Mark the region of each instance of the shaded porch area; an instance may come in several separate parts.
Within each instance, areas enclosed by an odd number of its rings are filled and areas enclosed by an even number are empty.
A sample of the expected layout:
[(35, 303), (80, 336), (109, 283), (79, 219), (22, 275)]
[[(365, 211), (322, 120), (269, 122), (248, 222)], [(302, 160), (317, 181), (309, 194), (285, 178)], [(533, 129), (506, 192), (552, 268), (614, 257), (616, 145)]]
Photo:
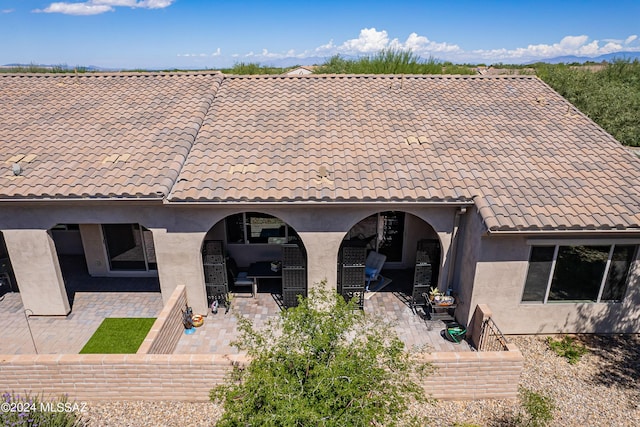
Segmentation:
[[(0, 297), (0, 328), (2, 332), (0, 343), (0, 354), (32, 354), (37, 352), (41, 354), (74, 354), (79, 352), (104, 319), (108, 317), (156, 317), (161, 310), (163, 305), (158, 279), (154, 277), (99, 277), (91, 277), (88, 273), (84, 256), (78, 255), (60, 255), (59, 260), (66, 290), (72, 310), (67, 316), (30, 316), (27, 322), (20, 292), (9, 292)], [(33, 335), (35, 347), (29, 332), (29, 326)]]
[(89, 274), (85, 258), (83, 255), (61, 255), (58, 257), (63, 277), (68, 298), (73, 311), (77, 308), (74, 306), (75, 298), (77, 293), (156, 293), (160, 296), (160, 286), (158, 277), (94, 277)]
[[(410, 307), (413, 273), (413, 269), (385, 271), (385, 277), (392, 278), (392, 282), (379, 291), (366, 294), (364, 301), (364, 313), (368, 316), (375, 316), (390, 323), (409, 351), (418, 352), (472, 351), (467, 342), (456, 344), (448, 341), (441, 335), (445, 327), (445, 322), (429, 320), (419, 308), (416, 315)], [(239, 352), (231, 344), (238, 336), (238, 323), (235, 313), (239, 313), (251, 320), (256, 328), (264, 326), (268, 320), (278, 315), (282, 308), (282, 298), (276, 283), (271, 287), (267, 282), (252, 299), (250, 292), (232, 292), (231, 307), (227, 314), (222, 306), (216, 314), (209, 313), (201, 327), (197, 328), (195, 333), (191, 335), (183, 334), (173, 354), (235, 354)]]

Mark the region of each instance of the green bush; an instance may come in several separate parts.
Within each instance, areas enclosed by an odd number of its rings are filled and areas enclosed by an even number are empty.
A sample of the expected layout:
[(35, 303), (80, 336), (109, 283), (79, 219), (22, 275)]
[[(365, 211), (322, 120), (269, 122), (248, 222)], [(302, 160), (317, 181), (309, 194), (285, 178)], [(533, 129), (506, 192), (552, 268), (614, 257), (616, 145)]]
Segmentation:
[(338, 55), (332, 57), (313, 71), (317, 74), (472, 74), (475, 72), (469, 67), (465, 66), (455, 65), (449, 62), (443, 63), (431, 58), (425, 60), (415, 54), (410, 50), (384, 49), (373, 55), (363, 57), (356, 59), (346, 59)]
[(551, 350), (553, 351), (558, 355), (567, 359), (570, 364), (577, 364), (580, 360), (582, 356), (588, 352), (587, 348), (571, 337), (565, 335), (561, 340), (556, 340), (551, 337), (547, 337), (547, 342)]
[(232, 68), (222, 69), (221, 71), (226, 74), (243, 75), (277, 75), (282, 74), (286, 72), (295, 67), (284, 68), (276, 67), (272, 67), (261, 65), (258, 63), (247, 63), (242, 62), (234, 64)]
[(535, 64), (537, 75), (559, 93), (623, 144), (633, 146), (640, 146), (640, 63), (637, 59), (633, 61), (621, 60), (608, 64), (600, 71), (592, 71), (584, 67), (573, 67), (563, 64)]
[(370, 318), (338, 295), (324, 291), (312, 291), (308, 299), (301, 298), (297, 307), (284, 310), (278, 319), (260, 330), (255, 330), (246, 318), (239, 318), (240, 339), (233, 344), (248, 353), (252, 361), (245, 367), (235, 366), (226, 383), (211, 390), (210, 397), (213, 401), (222, 402), (225, 410), (218, 426), (324, 426), (419, 425), (416, 419), (412, 420), (405, 414), (411, 403), (424, 401), (424, 390), (411, 379), (428, 375), (429, 367), (417, 361), (413, 361), (394, 331), (380, 319)]
[(541, 427), (548, 426), (553, 420), (553, 412), (555, 405), (552, 398), (533, 391), (520, 386), (519, 393), (520, 402), (525, 413), (516, 417), (515, 424), (519, 426), (534, 427)]
[(65, 396), (58, 399), (46, 400), (41, 397), (35, 397), (28, 394), (23, 395), (5, 392), (0, 400), (0, 426), (25, 427), (73, 427), (85, 425), (78, 413), (79, 405), (73, 402), (69, 402)]

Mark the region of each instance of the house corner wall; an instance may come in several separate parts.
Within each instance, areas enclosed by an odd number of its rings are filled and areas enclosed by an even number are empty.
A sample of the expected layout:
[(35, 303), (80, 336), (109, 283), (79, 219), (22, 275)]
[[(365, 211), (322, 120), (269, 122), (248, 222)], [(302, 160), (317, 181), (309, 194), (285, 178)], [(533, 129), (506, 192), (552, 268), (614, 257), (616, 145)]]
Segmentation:
[(472, 315), (472, 311), (475, 306), (472, 302), (476, 269), (477, 264), (480, 256), (481, 244), (481, 237), (485, 230), (480, 216), (476, 209), (468, 209), (467, 213), (463, 216), (461, 223), (461, 227), (459, 231), (457, 256), (455, 262), (457, 267), (455, 270), (453, 281), (453, 288), (456, 293), (458, 298), (456, 312), (456, 319), (463, 324), (467, 324), (470, 320)]

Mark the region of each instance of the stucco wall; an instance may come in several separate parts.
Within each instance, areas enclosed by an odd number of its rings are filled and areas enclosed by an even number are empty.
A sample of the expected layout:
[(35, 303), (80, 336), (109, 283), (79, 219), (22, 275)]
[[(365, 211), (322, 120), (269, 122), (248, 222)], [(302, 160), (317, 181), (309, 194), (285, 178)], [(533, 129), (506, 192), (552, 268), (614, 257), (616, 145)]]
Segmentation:
[(32, 315), (66, 315), (71, 311), (53, 239), (47, 230), (31, 229), (21, 229), (17, 230), (2, 230), (14, 274), (16, 278), (25, 309), (30, 310)]
[[(456, 206), (421, 206), (397, 204), (345, 205), (339, 206), (317, 205), (257, 205), (167, 206), (159, 202), (130, 202), (114, 203), (84, 201), (72, 203), (45, 203), (3, 206), (0, 223), (25, 305), (38, 308), (38, 314), (67, 314), (69, 309), (54, 246), (46, 230), (56, 224), (72, 223), (80, 225), (88, 266), (93, 274), (103, 274), (108, 265), (98, 223), (138, 223), (152, 230), (158, 264), (158, 274), (165, 303), (178, 285), (186, 285), (188, 302), (198, 313), (207, 313), (206, 296), (200, 249), (206, 233), (224, 236), (220, 221), (231, 214), (252, 211), (264, 212), (281, 218), (298, 232), (305, 246), (308, 257), (308, 282), (311, 287), (326, 279), (327, 287), (335, 290), (337, 256), (341, 240), (353, 225), (372, 214), (388, 210), (399, 210), (410, 214), (405, 245), (408, 250), (416, 238), (412, 225), (425, 220), (434, 230), (441, 242), (443, 255), (439, 285), (443, 289), (448, 282), (449, 266), (452, 261), (449, 254)], [(492, 307), (495, 319), (505, 333), (606, 332), (637, 332), (640, 321), (640, 282), (637, 263), (628, 294), (623, 303), (585, 303), (521, 304), (520, 300), (528, 266), (529, 247), (527, 237), (487, 235), (477, 210), (472, 207), (463, 215), (453, 285), (459, 296), (456, 318), (464, 324), (469, 320), (472, 307), (484, 303)]]
[(472, 301), (473, 289), (476, 271), (476, 264), (480, 256), (481, 244), (481, 237), (486, 231), (477, 209), (471, 207), (461, 219), (458, 240), (458, 246), (456, 264), (456, 268), (453, 281), (453, 290), (458, 296), (456, 312), (456, 319), (463, 324), (467, 324), (472, 316)]
[[(340, 242), (350, 228), (361, 220), (375, 213), (387, 210), (401, 210), (427, 222), (435, 231), (441, 242), (443, 255), (440, 278), (440, 283), (446, 283), (450, 260), (448, 254), (456, 206), (422, 206), (393, 204), (349, 205), (262, 205), (168, 206), (158, 202), (138, 202), (124, 201), (120, 203), (81, 201), (72, 203), (42, 203), (25, 206), (12, 205), (3, 209), (3, 215), (0, 219), (0, 229), (47, 229), (58, 223), (72, 223), (80, 225), (89, 271), (95, 275), (110, 275), (99, 224), (108, 223), (139, 223), (152, 231), (156, 253), (161, 290), (165, 303), (179, 284), (186, 285), (188, 302), (198, 313), (207, 313), (206, 296), (200, 251), (205, 235), (223, 235), (220, 221), (231, 214), (254, 211), (266, 213), (282, 219), (297, 231), (301, 238), (308, 255), (308, 282), (311, 287), (326, 279), (327, 288), (336, 289), (337, 261)], [(241, 266), (247, 262), (240, 253), (246, 254), (245, 248), (232, 248), (242, 260), (238, 260)], [(276, 253), (266, 253), (270, 257)]]
[[(473, 284), (472, 308), (479, 304), (488, 304), (494, 312), (492, 316), (504, 334), (569, 333), (640, 333), (640, 288), (638, 261), (634, 263), (632, 276), (629, 280), (628, 294), (622, 303), (605, 302), (599, 303), (582, 302), (527, 303), (521, 303), (528, 267), (530, 244), (526, 236), (511, 236), (485, 235), (479, 239), (479, 248)], [(566, 238), (549, 236), (547, 240), (552, 244), (561, 244)], [(609, 238), (599, 240), (604, 244), (611, 244), (617, 240)]]

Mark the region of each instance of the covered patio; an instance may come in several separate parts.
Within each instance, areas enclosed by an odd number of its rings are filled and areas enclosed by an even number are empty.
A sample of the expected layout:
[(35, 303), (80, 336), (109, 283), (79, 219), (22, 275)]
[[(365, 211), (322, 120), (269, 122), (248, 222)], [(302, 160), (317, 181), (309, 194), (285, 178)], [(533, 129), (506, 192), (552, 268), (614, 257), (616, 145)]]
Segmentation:
[[(102, 292), (92, 288), (92, 278), (78, 270), (64, 269), (69, 291), (73, 301), (72, 312), (67, 316), (34, 316), (29, 318), (29, 324), (39, 354), (75, 354), (79, 352), (105, 317), (157, 317), (162, 309), (162, 298), (160, 292), (149, 292), (151, 285), (146, 278), (101, 278)], [(203, 326), (198, 328), (193, 335), (182, 335), (173, 354), (234, 354), (238, 351), (231, 344), (237, 337), (237, 319), (234, 313), (240, 313), (252, 320), (257, 327), (264, 325), (267, 320), (278, 315), (283, 306), (279, 284), (272, 286), (266, 281), (254, 299), (247, 289), (232, 290), (231, 308), (227, 314), (222, 306), (216, 314), (208, 313)], [(376, 316), (391, 323), (409, 351), (424, 352), (471, 351), (467, 343), (454, 344), (444, 339), (440, 334), (446, 325), (441, 321), (430, 321), (419, 308), (415, 315), (410, 307), (410, 283), (406, 281), (406, 272), (397, 270), (385, 272), (395, 280), (379, 292), (368, 293), (365, 298), (364, 313), (368, 316)], [(30, 336), (19, 292), (9, 292), (0, 301), (0, 324), (3, 330), (3, 338), (0, 342), (0, 354), (32, 354), (36, 352)], [(131, 291), (137, 288), (143, 291)]]
[[(392, 325), (394, 329), (409, 351), (416, 352), (441, 352), (472, 351), (466, 341), (457, 344), (447, 341), (441, 334), (446, 324), (440, 320), (429, 320), (420, 306), (415, 314), (410, 307), (411, 285), (407, 278), (408, 273), (403, 270), (392, 270), (385, 273), (395, 278), (393, 282), (378, 292), (367, 293), (364, 300), (364, 313), (368, 316), (375, 316)], [(235, 354), (239, 351), (230, 344), (237, 339), (237, 318), (235, 314), (239, 313), (253, 321), (255, 327), (260, 328), (270, 319), (278, 315), (282, 307), (282, 297), (276, 284), (272, 287), (262, 286), (254, 299), (248, 291), (232, 292), (230, 312), (225, 313), (225, 307), (220, 307), (217, 314), (209, 313), (201, 327), (192, 335), (183, 334), (173, 354)]]
[[(9, 292), (0, 297), (0, 325), (3, 331), (0, 347), (0, 354), (74, 354), (79, 352), (105, 318), (110, 317), (156, 317), (162, 309), (162, 299), (157, 278), (149, 277), (133, 278), (129, 277), (99, 278), (92, 277), (88, 274), (84, 257), (64, 255), (59, 257), (60, 265), (72, 311), (68, 316), (29, 316), (28, 325), (20, 292)], [(30, 326), (33, 337), (33, 342), (29, 332)]]

